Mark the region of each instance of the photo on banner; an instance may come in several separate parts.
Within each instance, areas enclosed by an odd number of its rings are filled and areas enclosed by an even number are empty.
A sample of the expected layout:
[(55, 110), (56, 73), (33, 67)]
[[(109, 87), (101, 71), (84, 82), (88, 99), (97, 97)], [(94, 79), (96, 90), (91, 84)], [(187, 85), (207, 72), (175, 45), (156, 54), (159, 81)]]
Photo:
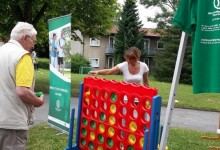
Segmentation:
[(50, 19), (48, 22), (49, 30), (49, 44), (50, 66), (50, 83), (49, 102), (49, 106), (48, 123), (57, 128), (65, 132), (69, 132), (70, 110), (71, 88), (71, 15), (62, 16), (57, 18)]

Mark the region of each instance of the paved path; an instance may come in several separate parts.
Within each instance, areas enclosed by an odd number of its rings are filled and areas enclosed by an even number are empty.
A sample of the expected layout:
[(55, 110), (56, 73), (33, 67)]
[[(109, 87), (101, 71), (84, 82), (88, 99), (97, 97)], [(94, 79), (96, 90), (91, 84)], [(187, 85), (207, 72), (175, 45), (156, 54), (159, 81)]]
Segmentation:
[[(216, 132), (218, 128), (219, 117), (219, 113), (218, 112), (202, 111), (187, 109), (174, 108), (171, 124), (171, 127), (184, 128), (201, 131)], [(47, 122), (48, 113), (49, 105), (48, 95), (45, 95), (45, 103), (42, 107), (38, 108), (37, 107), (35, 113), (35, 117), (36, 119), (35, 124), (38, 124), (43, 122)], [(75, 107), (73, 108), (77, 109), (75, 111), (77, 114), (78, 110), (77, 108), (78, 106), (78, 98), (72, 98), (71, 101), (71, 108)], [(166, 110), (167, 108), (166, 107), (162, 107), (161, 114), (161, 123), (163, 124), (165, 117)]]

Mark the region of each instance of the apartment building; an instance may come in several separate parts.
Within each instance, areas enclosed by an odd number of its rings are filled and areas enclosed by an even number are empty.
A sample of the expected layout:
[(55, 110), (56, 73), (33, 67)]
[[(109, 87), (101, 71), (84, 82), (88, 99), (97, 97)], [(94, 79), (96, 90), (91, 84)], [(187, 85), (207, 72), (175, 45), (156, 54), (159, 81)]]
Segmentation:
[[(72, 44), (73, 53), (79, 53), (85, 56), (91, 63), (91, 67), (93, 67), (93, 69), (97, 69), (110, 68), (114, 66), (114, 53), (115, 49), (114, 46), (115, 40), (115, 35), (117, 32), (117, 28), (113, 27), (107, 36), (101, 36), (98, 38), (94, 38), (87, 36), (82, 36), (84, 44), (80, 45), (77, 46)], [(159, 50), (163, 50), (163, 46), (160, 42), (160, 36), (158, 33), (154, 33), (152, 28), (143, 28), (141, 29), (145, 32), (144, 41), (144, 49), (147, 53), (147, 56), (144, 61), (150, 66), (154, 64), (154, 63), (153, 59), (155, 55)]]

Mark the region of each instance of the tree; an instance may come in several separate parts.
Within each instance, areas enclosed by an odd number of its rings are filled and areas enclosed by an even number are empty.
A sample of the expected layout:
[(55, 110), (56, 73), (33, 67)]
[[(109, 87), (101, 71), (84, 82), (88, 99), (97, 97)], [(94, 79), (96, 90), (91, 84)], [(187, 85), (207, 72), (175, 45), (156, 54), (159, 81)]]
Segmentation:
[(60, 1), (50, 0), (12, 0), (8, 1), (4, 1), (4, 3), (0, 3), (0, 8), (2, 13), (0, 13), (0, 37), (3, 41), (7, 41), (11, 30), (18, 21), (24, 21), (30, 23), (34, 25), (38, 32), (38, 39), (36, 47), (40, 49), (48, 49), (48, 19), (50, 19), (64, 15), (71, 14), (72, 16), (72, 27), (73, 31), (75, 30), (79, 30), (83, 33), (93, 37), (99, 35), (100, 33), (105, 34), (111, 26), (118, 6), (116, 0), (65, 0)]
[(180, 0), (140, 0), (140, 3), (146, 6), (146, 8), (153, 6), (157, 6), (162, 8), (160, 9), (165, 9), (169, 8), (173, 10), (174, 11), (175, 11), (177, 7), (176, 7)]
[[(171, 26), (173, 27), (168, 28), (166, 32), (162, 38), (160, 40), (165, 46), (165, 50), (161, 50), (160, 52), (156, 54), (155, 58), (156, 66), (154, 66), (153, 70), (153, 75), (157, 80), (167, 82), (171, 82), (172, 80), (176, 60), (178, 51), (181, 33), (181, 31), (175, 27)], [(191, 40), (189, 37), (188, 44), (186, 50), (183, 64), (182, 68), (182, 72), (180, 76), (180, 83), (185, 83), (190, 84), (192, 83), (191, 76), (192, 72), (191, 63), (191, 57), (192, 59), (191, 52), (191, 48), (189, 45), (191, 45)]]
[[(179, 1), (180, 0), (140, 0), (140, 3), (144, 5), (146, 8), (153, 7), (159, 7), (157, 8), (161, 10), (161, 13), (159, 10), (158, 12), (155, 16), (155, 18), (148, 18), (148, 21), (151, 21), (157, 23), (157, 29), (166, 29), (168, 27), (172, 24), (172, 21), (175, 10), (176, 11)], [(159, 33), (160, 30), (158, 30)]]
[(108, 30), (112, 27), (114, 18), (116, 14), (116, 10), (118, 9), (118, 5), (117, 0), (74, 0), (73, 2), (73, 6), (70, 7), (74, 7), (72, 14), (73, 20), (73, 24), (74, 29), (79, 29), (85, 36), (85, 34), (90, 36), (91, 37), (96, 37), (97, 35), (104, 34), (108, 34)]
[(118, 21), (118, 32), (115, 37), (115, 53), (114, 55), (115, 63), (119, 63), (124, 61), (124, 56), (123, 58), (124, 52), (125, 50), (132, 46), (135, 46), (139, 48), (142, 52), (142, 54), (141, 59), (146, 56), (146, 52), (143, 51), (144, 39), (144, 33), (140, 31), (142, 24), (140, 20), (139, 21), (139, 16), (136, 3), (136, 0), (126, 0), (122, 10), (121, 17)]
[[(153, 74), (156, 79), (160, 81), (172, 81), (173, 73), (174, 71), (177, 54), (179, 47), (181, 31), (175, 27), (172, 26), (172, 22), (174, 14), (177, 8), (179, 1), (180, 0), (141, 0), (141, 3), (144, 4), (147, 8), (152, 6), (156, 6), (161, 9), (160, 13), (156, 14), (155, 18), (151, 18), (147, 19), (157, 23), (157, 29), (154, 31), (160, 33), (162, 37), (161, 40), (165, 47), (165, 50), (161, 51), (158, 51), (158, 52), (155, 57), (155, 62), (156, 66), (153, 67)], [(192, 77), (192, 65), (191, 60), (192, 56), (191, 41), (189, 36), (189, 39), (187, 43), (187, 46), (183, 63), (182, 70), (180, 77), (180, 82), (183, 83), (191, 84), (192, 82), (191, 75)]]

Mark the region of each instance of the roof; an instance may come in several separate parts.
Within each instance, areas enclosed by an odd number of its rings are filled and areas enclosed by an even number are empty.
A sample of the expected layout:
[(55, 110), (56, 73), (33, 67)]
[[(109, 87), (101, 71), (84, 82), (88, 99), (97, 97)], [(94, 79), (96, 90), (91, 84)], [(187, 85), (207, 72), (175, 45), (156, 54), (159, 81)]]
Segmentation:
[(141, 28), (141, 30), (142, 30), (146, 33), (145, 36), (156, 37), (161, 37), (161, 35), (160, 34), (155, 32), (154, 30), (156, 29), (153, 28)]
[[(139, 30), (146, 32), (145, 36), (150, 37), (160, 37), (162, 36), (158, 33), (154, 32), (155, 29), (153, 28), (142, 28)], [(114, 24), (110, 31), (110, 34), (116, 34), (118, 31), (118, 27), (115, 25)]]
[(117, 25), (113, 25), (113, 26), (110, 31), (110, 34), (116, 34), (118, 30), (118, 26)]

